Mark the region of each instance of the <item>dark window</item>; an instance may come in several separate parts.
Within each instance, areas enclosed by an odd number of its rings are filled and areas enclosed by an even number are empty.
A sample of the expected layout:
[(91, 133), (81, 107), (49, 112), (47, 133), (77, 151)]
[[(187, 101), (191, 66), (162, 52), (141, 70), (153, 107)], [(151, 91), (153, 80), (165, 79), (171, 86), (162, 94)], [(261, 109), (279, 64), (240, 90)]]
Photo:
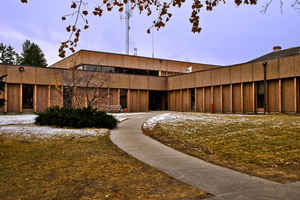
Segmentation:
[(103, 72), (109, 73), (113, 73), (115, 71), (114, 68), (115, 67), (104, 66), (106, 67), (103, 66), (102, 68)]
[(87, 66), (86, 69), (87, 67), (87, 71), (97, 71), (97, 67), (95, 66)]
[(79, 70), (94, 71), (109, 73), (122, 73), (129, 74), (142, 75), (159, 76), (159, 72), (154, 70), (135, 69), (128, 68), (124, 68), (107, 66), (101, 66), (87, 65), (83, 65), (76, 68)]
[(193, 89), (190, 89), (190, 94), (191, 108), (192, 111), (195, 110), (195, 88), (191, 88)]
[(23, 108), (28, 109), (33, 109), (33, 94), (34, 86), (32, 85), (23, 85), (22, 92)]
[(120, 92), (120, 102), (122, 109), (127, 108), (127, 94), (128, 90), (126, 89), (121, 89)]
[(260, 108), (264, 108), (265, 101), (265, 97), (264, 90), (265, 90), (264, 86), (264, 82), (258, 82), (257, 85), (257, 107)]
[(98, 72), (102, 72), (103, 71), (103, 67), (101, 66), (97, 66), (97, 70)]

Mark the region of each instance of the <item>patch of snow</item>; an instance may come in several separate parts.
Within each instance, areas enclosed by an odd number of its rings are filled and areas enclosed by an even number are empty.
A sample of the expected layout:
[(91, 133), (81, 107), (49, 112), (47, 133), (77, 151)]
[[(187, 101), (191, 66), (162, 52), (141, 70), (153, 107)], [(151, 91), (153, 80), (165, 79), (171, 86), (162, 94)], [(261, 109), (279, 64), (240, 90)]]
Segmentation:
[(104, 135), (108, 133), (110, 131), (107, 129), (75, 129), (55, 128), (46, 126), (42, 126), (30, 125), (29, 126), (23, 125), (12, 125), (8, 126), (1, 126), (0, 129), (0, 133), (3, 134), (29, 136), (46, 137), (56, 135), (66, 135), (64, 136), (73, 135), (94, 135), (92, 136), (99, 135)]
[(35, 117), (36, 119), (37, 115), (31, 114), (25, 114), (23, 115), (0, 115), (0, 125), (4, 125), (21, 124), (31, 124), (35, 122)]
[(181, 113), (164, 113), (151, 118), (144, 123), (143, 126), (144, 129), (153, 129), (157, 123), (167, 123), (180, 121), (187, 120), (198, 120), (202, 119), (197, 116), (193, 116), (185, 115)]
[[(217, 124), (226, 123), (241, 122), (239, 123), (246, 122), (261, 123), (261, 119), (250, 119), (249, 116), (253, 117), (253, 115), (227, 115), (217, 114), (197, 113), (179, 113), (174, 112), (170, 113), (166, 113), (158, 115), (149, 119), (143, 124), (143, 128), (149, 130), (153, 129), (158, 123), (165, 124), (163, 123), (183, 122), (187, 120), (191, 120), (196, 121), (200, 123), (206, 123)], [(235, 117), (240, 117), (238, 118)]]
[(121, 122), (129, 118), (136, 117), (136, 116), (145, 114), (147, 113), (138, 112), (140, 113), (106, 113), (113, 116), (117, 119), (117, 120)]

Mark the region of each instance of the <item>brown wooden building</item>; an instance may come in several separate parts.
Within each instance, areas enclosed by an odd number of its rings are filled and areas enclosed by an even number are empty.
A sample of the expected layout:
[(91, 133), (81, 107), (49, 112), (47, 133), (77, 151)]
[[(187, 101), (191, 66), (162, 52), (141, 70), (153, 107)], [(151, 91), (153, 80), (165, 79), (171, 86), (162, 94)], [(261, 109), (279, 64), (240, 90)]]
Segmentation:
[[(78, 82), (76, 86), (78, 91), (92, 93), (96, 90), (101, 91), (106, 99), (105, 103), (96, 103), (92, 105), (101, 109), (120, 104), (130, 112), (136, 112), (154, 110), (188, 111), (222, 113), (243, 113), (272, 112), (295, 113), (300, 111), (300, 47), (298, 47), (269, 53), (247, 63), (230, 66), (220, 66), (142, 57), (82, 50), (46, 68), (23, 66), (0, 65), (0, 75), (7, 74), (5, 90), (1, 95), (7, 100), (4, 107), (0, 108), (0, 112), (9, 113), (40, 112), (53, 105), (63, 106), (67, 98), (66, 91), (70, 85), (74, 86), (74, 72), (79, 77), (87, 77), (93, 73), (93, 84), (100, 80), (105, 80), (101, 86), (96, 84), (87, 85), (83, 82)], [(83, 98), (82, 106), (87, 106), (86, 102)]]

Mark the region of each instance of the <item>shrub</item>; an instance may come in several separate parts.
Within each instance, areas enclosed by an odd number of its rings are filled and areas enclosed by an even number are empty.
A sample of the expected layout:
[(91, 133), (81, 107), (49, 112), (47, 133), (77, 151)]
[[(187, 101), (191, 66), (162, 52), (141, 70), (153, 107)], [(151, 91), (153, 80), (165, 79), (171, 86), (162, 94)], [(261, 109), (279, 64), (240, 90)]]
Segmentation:
[(35, 123), (39, 125), (45, 125), (61, 127), (84, 128), (105, 128), (112, 129), (116, 127), (118, 122), (116, 118), (110, 115), (108, 115), (104, 112), (95, 110), (91, 107), (83, 108), (74, 108), (53, 106), (49, 108), (44, 112), (36, 113), (39, 115), (36, 119)]

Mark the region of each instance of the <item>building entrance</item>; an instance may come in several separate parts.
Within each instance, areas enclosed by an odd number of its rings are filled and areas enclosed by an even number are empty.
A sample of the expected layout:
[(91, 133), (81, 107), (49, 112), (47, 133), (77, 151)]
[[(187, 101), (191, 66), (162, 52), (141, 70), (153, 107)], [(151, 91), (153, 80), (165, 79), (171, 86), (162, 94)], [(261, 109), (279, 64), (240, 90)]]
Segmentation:
[(155, 111), (162, 110), (167, 110), (168, 108), (168, 97), (167, 92), (163, 91), (149, 91), (149, 110)]
[(33, 100), (34, 90), (34, 86), (32, 85), (23, 85), (22, 90), (22, 100), (23, 104), (22, 105), (23, 109), (33, 109)]

